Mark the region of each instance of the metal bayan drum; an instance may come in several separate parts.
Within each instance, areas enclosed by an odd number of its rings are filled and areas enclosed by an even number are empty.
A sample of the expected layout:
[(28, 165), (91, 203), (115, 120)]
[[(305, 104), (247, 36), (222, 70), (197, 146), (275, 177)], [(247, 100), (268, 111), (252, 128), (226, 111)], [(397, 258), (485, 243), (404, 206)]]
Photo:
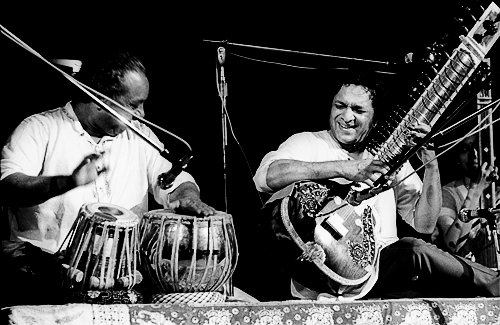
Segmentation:
[(138, 256), (138, 228), (139, 218), (132, 212), (115, 204), (99, 203), (86, 203), (81, 207), (77, 218), (68, 236), (69, 240), (67, 254), (69, 258), (65, 281), (66, 286), (70, 289), (83, 291), (87, 290), (130, 289), (142, 280), (141, 274), (136, 270)]
[(145, 213), (139, 225), (140, 241), (139, 255), (141, 269), (148, 274), (160, 292), (165, 294), (216, 291), (227, 281), (234, 271), (237, 263), (238, 252), (233, 223), (231, 215), (220, 212), (214, 216), (198, 217), (174, 214), (171, 210), (159, 209)]

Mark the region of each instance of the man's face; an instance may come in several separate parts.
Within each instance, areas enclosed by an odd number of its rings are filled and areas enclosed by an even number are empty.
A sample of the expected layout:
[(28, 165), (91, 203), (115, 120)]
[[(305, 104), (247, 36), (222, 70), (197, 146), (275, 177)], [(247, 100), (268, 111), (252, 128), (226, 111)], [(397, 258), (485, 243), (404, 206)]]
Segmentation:
[(355, 148), (364, 141), (369, 132), (373, 122), (374, 112), (370, 92), (361, 86), (355, 85), (344, 85), (335, 96), (332, 105), (330, 119), (330, 125), (332, 136), (338, 141), (341, 146), (347, 150), (350, 148)]
[(473, 175), (475, 171), (479, 168), (478, 143), (476, 135), (468, 137), (462, 141), (459, 145), (459, 163), (461, 167), (469, 176)]
[[(139, 72), (131, 71), (126, 73), (123, 79), (123, 82), (127, 90), (125, 94), (119, 96), (114, 100), (135, 113), (139, 117), (145, 117), (144, 104), (149, 94), (149, 82), (145, 75)], [(98, 118), (101, 130), (103, 128), (104, 133), (110, 136), (115, 136), (125, 130), (126, 125), (106, 111), (101, 110), (102, 114)], [(109, 102), (109, 106), (130, 121), (134, 118), (132, 115)]]

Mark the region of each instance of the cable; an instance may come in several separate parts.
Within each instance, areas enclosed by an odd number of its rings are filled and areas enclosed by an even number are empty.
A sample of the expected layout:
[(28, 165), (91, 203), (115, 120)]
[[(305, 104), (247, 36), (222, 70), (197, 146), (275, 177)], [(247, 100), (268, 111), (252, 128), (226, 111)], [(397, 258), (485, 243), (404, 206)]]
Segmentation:
[[(258, 59), (248, 57), (234, 53), (230, 52), (235, 56), (244, 59), (257, 62), (277, 65), (290, 67), (295, 68), (313, 70), (317, 70), (321, 68), (314, 67), (300, 66), (282, 63), (277, 62)], [(373, 71), (379, 73), (384, 74), (396, 74), (396, 73), (384, 71), (375, 70)], [(337, 70), (348, 70), (348, 68), (328, 68), (326, 69)]]
[[(219, 88), (225, 86), (220, 84), (219, 83), (217, 64), (217, 59), (216, 61), (216, 84), (219, 96), (221, 100), (223, 109), (228, 121), (230, 131), (239, 148), (242, 153), (247, 167), (249, 172), (252, 177), (250, 178), (253, 178), (253, 173), (251, 167), (249, 163), (246, 155), (242, 147), (235, 134), (229, 114), (227, 110), (225, 98), (224, 100), (222, 90), (223, 89)], [(264, 203), (261, 197), (260, 192), (257, 191), (258, 196), (261, 203), (262, 206)]]

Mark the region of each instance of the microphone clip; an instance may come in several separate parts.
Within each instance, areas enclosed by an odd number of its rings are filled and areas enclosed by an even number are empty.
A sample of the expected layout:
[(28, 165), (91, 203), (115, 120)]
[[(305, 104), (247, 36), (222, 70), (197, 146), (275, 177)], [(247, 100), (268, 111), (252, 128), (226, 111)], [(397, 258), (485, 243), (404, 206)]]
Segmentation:
[(163, 190), (169, 189), (173, 184), (176, 178), (186, 167), (190, 160), (193, 156), (191, 152), (179, 159), (177, 163), (173, 164), (171, 169), (167, 172), (160, 174), (157, 179), (157, 185)]

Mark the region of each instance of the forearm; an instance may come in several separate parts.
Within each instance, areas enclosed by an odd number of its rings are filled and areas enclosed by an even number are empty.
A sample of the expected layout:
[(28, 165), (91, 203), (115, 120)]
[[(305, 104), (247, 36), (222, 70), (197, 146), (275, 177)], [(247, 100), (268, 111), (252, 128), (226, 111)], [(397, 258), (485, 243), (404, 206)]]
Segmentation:
[(170, 194), (170, 202), (172, 202), (178, 200), (190, 198), (194, 198), (199, 199), (200, 197), (200, 193), (197, 187), (194, 183), (190, 182), (185, 182), (181, 184)]
[(341, 177), (342, 161), (316, 162), (305, 162), (294, 160), (277, 160), (270, 164), (267, 172), (266, 179), (267, 184), (272, 190), (277, 191), (297, 181), (304, 180), (313, 180), (326, 179), (338, 177)]
[(431, 163), (426, 167), (424, 175), (422, 193), (416, 207), (414, 219), (414, 226), (417, 231), (424, 234), (431, 234), (435, 228), (442, 204), (442, 198), (440, 176), (437, 164)]
[(75, 184), (71, 176), (28, 176), (21, 173), (15, 173), (5, 178), (1, 183), (2, 192), (4, 197), (4, 201), (7, 205), (21, 207), (26, 207), (36, 205), (44, 202), (52, 198), (62, 194), (74, 188)]

